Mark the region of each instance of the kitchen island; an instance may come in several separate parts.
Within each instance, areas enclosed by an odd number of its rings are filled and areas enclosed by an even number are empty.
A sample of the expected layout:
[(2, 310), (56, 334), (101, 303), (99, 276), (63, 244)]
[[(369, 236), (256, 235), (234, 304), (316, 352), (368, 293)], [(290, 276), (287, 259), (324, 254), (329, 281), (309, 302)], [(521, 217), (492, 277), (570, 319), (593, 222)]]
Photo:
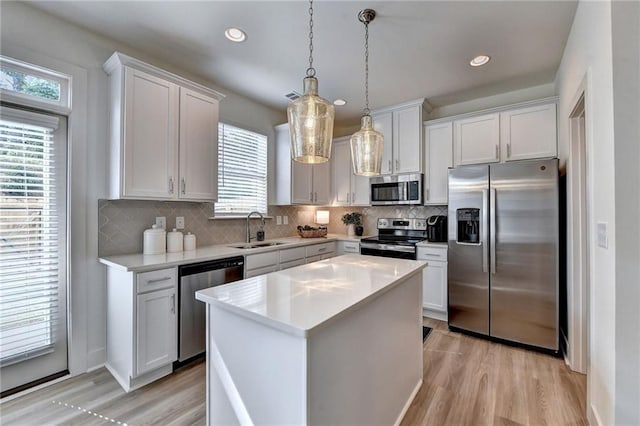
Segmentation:
[(399, 423), (422, 383), (422, 272), (426, 262), (350, 254), (196, 292), (196, 298), (207, 304), (207, 424), (276, 424), (387, 425)]

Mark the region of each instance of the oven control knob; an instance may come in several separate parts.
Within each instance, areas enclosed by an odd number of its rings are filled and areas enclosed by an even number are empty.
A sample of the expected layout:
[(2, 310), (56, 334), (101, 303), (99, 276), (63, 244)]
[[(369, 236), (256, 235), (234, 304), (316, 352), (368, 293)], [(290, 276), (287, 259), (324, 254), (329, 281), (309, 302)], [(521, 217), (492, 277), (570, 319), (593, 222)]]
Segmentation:
[(417, 220), (415, 223), (415, 227), (421, 229), (426, 229), (426, 221), (422, 220)]

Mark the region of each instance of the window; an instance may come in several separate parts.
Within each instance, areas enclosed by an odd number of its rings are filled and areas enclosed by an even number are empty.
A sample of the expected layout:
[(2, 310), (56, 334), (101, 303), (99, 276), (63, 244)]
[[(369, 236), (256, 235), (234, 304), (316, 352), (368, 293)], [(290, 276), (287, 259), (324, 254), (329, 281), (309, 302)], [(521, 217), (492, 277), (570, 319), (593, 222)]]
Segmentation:
[(0, 56), (0, 91), (5, 99), (17, 102), (22, 104), (26, 101), (29, 106), (38, 106), (42, 105), (55, 106), (66, 108), (69, 106), (69, 77), (41, 68), (32, 66), (10, 58)]
[[(66, 212), (66, 140), (59, 140), (57, 134), (65, 132), (63, 119), (55, 116), (2, 107), (0, 121), (0, 313), (0, 365), (5, 366), (46, 353), (52, 353), (60, 340), (66, 341), (65, 311), (66, 261)], [(66, 363), (66, 351), (63, 355)]]
[(218, 179), (218, 200), (215, 204), (214, 211), (215, 216), (234, 215), (244, 215), (252, 211), (267, 213), (267, 140), (266, 136), (226, 124), (219, 123)]

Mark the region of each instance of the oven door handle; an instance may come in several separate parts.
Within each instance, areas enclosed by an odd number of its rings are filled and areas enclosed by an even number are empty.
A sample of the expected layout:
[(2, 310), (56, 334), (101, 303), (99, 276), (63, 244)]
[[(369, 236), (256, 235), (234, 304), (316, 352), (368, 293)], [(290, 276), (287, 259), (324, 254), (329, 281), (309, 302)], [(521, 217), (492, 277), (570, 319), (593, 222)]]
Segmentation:
[(382, 250), (399, 252), (414, 253), (415, 251), (415, 247), (403, 246), (385, 244), (369, 243), (365, 243), (361, 242), (361, 248), (373, 249), (378, 250)]

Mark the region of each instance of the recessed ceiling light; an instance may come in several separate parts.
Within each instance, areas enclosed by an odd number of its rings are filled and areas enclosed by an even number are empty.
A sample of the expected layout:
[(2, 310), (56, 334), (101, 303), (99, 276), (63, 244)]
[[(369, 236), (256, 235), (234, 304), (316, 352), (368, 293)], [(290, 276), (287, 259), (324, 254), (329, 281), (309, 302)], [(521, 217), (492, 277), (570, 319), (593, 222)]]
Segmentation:
[(346, 105), (347, 101), (343, 99), (340, 98), (333, 101), (333, 104), (337, 106), (342, 106)]
[(232, 28), (227, 28), (225, 31), (225, 35), (228, 40), (235, 42), (243, 42), (246, 38), (246, 33), (240, 29), (239, 28), (231, 27)]
[(484, 55), (479, 55), (472, 59), (469, 63), (471, 66), (476, 67), (484, 65), (490, 61), (490, 56)]

